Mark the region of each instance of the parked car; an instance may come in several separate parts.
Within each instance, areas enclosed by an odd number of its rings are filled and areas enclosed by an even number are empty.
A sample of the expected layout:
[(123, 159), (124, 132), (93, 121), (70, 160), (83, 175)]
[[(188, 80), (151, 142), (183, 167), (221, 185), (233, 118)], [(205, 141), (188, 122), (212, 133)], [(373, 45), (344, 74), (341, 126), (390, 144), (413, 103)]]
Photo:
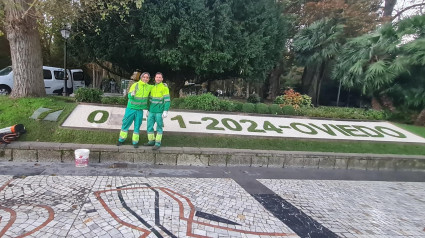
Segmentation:
[[(43, 71), (44, 83), (46, 94), (55, 94), (62, 95), (64, 86), (64, 69), (60, 68), (47, 66), (43, 66)], [(77, 90), (78, 88), (85, 87), (84, 74), (81, 69), (67, 69), (68, 78), (67, 83), (67, 92), (70, 94)], [(13, 89), (14, 84), (12, 67), (8, 66), (0, 71), (0, 95), (5, 95), (10, 94)]]

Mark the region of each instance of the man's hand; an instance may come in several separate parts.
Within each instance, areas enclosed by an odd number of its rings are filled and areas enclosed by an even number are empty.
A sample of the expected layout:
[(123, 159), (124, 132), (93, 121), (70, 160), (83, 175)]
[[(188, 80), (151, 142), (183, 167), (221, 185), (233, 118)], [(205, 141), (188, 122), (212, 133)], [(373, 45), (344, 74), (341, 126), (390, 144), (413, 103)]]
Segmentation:
[(164, 111), (162, 115), (163, 118), (166, 118), (168, 115), (168, 111)]
[(136, 93), (135, 90), (131, 92), (131, 96), (133, 96), (134, 97)]
[(148, 117), (149, 113), (148, 109), (146, 112), (146, 119)]

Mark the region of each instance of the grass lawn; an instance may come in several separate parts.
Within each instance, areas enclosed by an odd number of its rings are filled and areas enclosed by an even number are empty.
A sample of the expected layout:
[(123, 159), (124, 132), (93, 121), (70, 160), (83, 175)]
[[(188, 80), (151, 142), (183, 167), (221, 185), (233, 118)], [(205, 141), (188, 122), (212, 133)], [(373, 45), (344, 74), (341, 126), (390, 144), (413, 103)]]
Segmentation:
[[(77, 105), (72, 98), (68, 98), (56, 96), (41, 98), (33, 98), (11, 99), (5, 96), (0, 96), (0, 128), (8, 127), (17, 124), (24, 124), (28, 132), (22, 136), (17, 140), (22, 141), (34, 141), (72, 143), (93, 144), (115, 144), (118, 138), (119, 131), (92, 131), (63, 128), (59, 127)], [(163, 141), (163, 145), (173, 147), (202, 147), (225, 148), (254, 149), (270, 150), (303, 151), (335, 152), (354, 153), (395, 154), (418, 155), (425, 155), (425, 144), (370, 142), (323, 141), (317, 140), (293, 139), (246, 137), (224, 135), (222, 136), (213, 135), (171, 134), (165, 134)], [(58, 122), (41, 121), (28, 118), (40, 107), (44, 107), (56, 110), (62, 109), (64, 110), (59, 118)], [(397, 124), (397, 126), (414, 133), (425, 138), (425, 127), (419, 127), (411, 125)], [(141, 143), (146, 140), (146, 136), (141, 136)]]
[(425, 138), (425, 127), (423, 127), (411, 125), (396, 123), (392, 123), (395, 125), (412, 133)]

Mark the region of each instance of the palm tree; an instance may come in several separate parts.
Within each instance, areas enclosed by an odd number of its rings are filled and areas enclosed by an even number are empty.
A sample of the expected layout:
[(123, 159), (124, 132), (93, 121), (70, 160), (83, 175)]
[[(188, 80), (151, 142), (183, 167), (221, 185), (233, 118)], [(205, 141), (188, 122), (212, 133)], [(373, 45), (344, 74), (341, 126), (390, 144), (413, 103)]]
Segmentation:
[(292, 45), (296, 54), (298, 62), (305, 66), (302, 79), (303, 91), (312, 97), (313, 103), (317, 106), (319, 101), (321, 84), (327, 67), (329, 66), (334, 58), (338, 54), (343, 38), (343, 25), (339, 24), (333, 19), (324, 19), (315, 22), (306, 28), (302, 29), (295, 37)]
[(387, 95), (393, 100), (396, 105), (400, 105), (404, 108), (408, 108), (420, 111), (419, 116), (416, 118), (415, 123), (417, 125), (425, 126), (425, 87), (424, 89), (425, 81), (425, 68), (422, 66), (411, 67), (411, 73), (404, 73), (397, 78), (392, 86), (388, 89), (382, 92)]
[[(393, 86), (388, 89), (388, 91), (393, 97), (396, 100), (402, 105), (415, 109), (421, 110), (414, 124), (425, 126), (425, 49), (425, 30), (422, 33), (422, 38), (414, 40), (402, 46), (401, 47), (401, 52), (394, 62), (395, 67), (404, 67), (408, 70), (398, 76)], [(419, 28), (425, 29), (425, 18), (423, 18), (423, 27)]]
[[(403, 20), (393, 25), (387, 24), (374, 33), (368, 34), (352, 39), (346, 43), (337, 58), (336, 63), (333, 69), (332, 76), (335, 80), (341, 80), (343, 86), (350, 88), (354, 87), (361, 89), (363, 94), (370, 96), (376, 96), (392, 92), (391, 94), (395, 100), (405, 105), (424, 108), (425, 106), (424, 83), (417, 82), (425, 82), (423, 70), (418, 70), (425, 66), (425, 15), (421, 15)], [(423, 108), (419, 118), (425, 118), (425, 112)]]
[(399, 43), (396, 32), (392, 28), (390, 25), (386, 25), (377, 32), (375, 33), (363, 35), (349, 40), (343, 47), (337, 58), (335, 66), (333, 67), (332, 78), (336, 80), (341, 80), (343, 86), (350, 88), (354, 87), (361, 89), (362, 93), (369, 96), (384, 86), (393, 81), (396, 75), (394, 68), (390, 67), (397, 54), (398, 49), (397, 44)]

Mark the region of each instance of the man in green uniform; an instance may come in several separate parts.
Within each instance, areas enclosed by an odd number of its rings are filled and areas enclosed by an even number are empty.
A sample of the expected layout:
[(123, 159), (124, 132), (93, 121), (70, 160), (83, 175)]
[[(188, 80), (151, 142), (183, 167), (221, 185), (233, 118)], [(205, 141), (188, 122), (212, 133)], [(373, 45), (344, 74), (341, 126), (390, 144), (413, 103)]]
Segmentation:
[[(158, 72), (155, 76), (155, 86), (153, 86), (149, 99), (149, 109), (147, 113), (147, 125), (148, 143), (143, 144), (146, 146), (155, 146), (151, 149), (156, 150), (160, 149), (163, 132), (163, 118), (167, 117), (170, 104), (170, 99), (169, 90), (167, 86), (162, 83), (163, 79), (162, 73)], [(154, 126), (155, 122), (157, 124), (156, 129), (157, 133), (155, 137), (154, 130)]]
[[(141, 80), (135, 83), (130, 87), (128, 95), (128, 102), (124, 117), (123, 116), (122, 125), (117, 146), (121, 146), (127, 137), (129, 128), (134, 120), (134, 130), (132, 138), (132, 143), (134, 148), (138, 148), (140, 125), (141, 127), (143, 116), (143, 110), (148, 108), (148, 100), (149, 94), (153, 86), (148, 84), (147, 83), (150, 77), (149, 73), (145, 72), (140, 75)], [(132, 76), (132, 79), (136, 81), (139, 78), (140, 72), (135, 71)]]

